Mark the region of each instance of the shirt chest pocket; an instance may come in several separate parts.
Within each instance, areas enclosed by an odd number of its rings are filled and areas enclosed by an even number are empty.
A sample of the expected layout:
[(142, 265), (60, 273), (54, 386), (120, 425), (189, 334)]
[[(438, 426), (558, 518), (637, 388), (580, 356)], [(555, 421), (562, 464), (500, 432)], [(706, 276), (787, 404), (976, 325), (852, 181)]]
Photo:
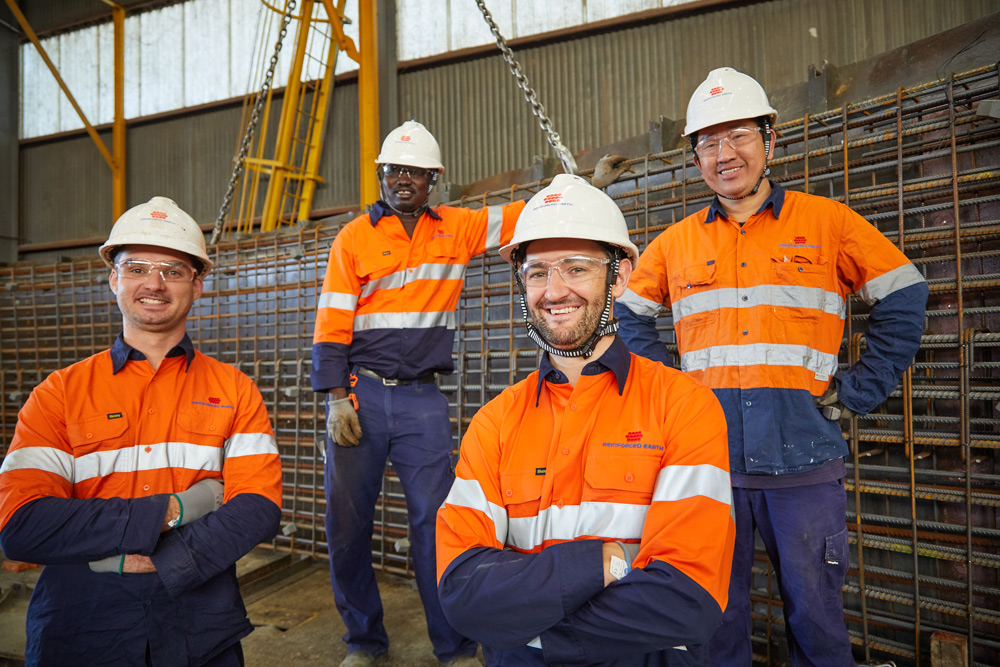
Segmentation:
[(385, 276), (395, 271), (399, 266), (402, 258), (388, 249), (376, 252), (367, 254), (360, 257), (357, 264), (358, 274), (363, 281), (371, 281)]
[[(182, 410), (178, 412), (177, 423), (181, 430), (178, 439), (184, 442), (205, 447), (217, 447), (221, 449), (231, 432), (234, 415), (233, 410), (227, 408)], [(194, 465), (183, 467), (202, 468), (201, 462), (194, 462)], [(218, 469), (211, 466), (206, 469)]]
[(427, 253), (438, 260), (447, 263), (451, 260), (458, 258), (460, 254), (460, 248), (454, 236), (435, 236), (426, 246)]
[(589, 456), (585, 468), (585, 485), (582, 501), (648, 505), (651, 501), (660, 467), (660, 455), (623, 454), (619, 455), (602, 454)]
[(538, 515), (544, 479), (544, 475), (538, 475), (533, 471), (527, 472), (512, 472), (500, 474), (500, 489), (503, 503), (507, 510), (508, 518), (534, 517)]
[(771, 270), (770, 303), (775, 317), (782, 320), (803, 321), (817, 321), (824, 311), (840, 312), (838, 295), (827, 291), (828, 280), (827, 273), (829, 268), (825, 259), (818, 256), (796, 255), (790, 257), (784, 254), (771, 257)]
[(78, 457), (98, 451), (117, 449), (127, 446), (131, 444), (128, 428), (129, 423), (127, 417), (124, 413), (114, 412), (67, 423), (67, 433), (74, 455)]
[(127, 416), (123, 413), (114, 412), (67, 423), (67, 436), (71, 445), (74, 462), (71, 483), (87, 482), (88, 496), (105, 498), (115, 496), (130, 497), (129, 473), (136, 471), (137, 463)]
[(711, 324), (718, 320), (720, 307), (716, 266), (714, 259), (687, 266), (681, 271), (671, 277), (671, 299), (675, 325), (680, 328), (691, 327), (699, 327)]

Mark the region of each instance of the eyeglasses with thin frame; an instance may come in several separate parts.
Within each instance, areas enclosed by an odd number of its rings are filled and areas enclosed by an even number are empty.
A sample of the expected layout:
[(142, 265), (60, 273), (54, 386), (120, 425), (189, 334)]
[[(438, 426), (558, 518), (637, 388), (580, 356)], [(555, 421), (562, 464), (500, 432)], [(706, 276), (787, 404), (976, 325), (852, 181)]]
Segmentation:
[(429, 179), (431, 175), (431, 170), (423, 168), (405, 165), (388, 164), (384, 164), (380, 167), (383, 175), (398, 178), (405, 175), (415, 179)]
[(725, 135), (710, 135), (699, 138), (694, 149), (695, 153), (702, 158), (711, 158), (718, 157), (722, 149), (722, 141), (726, 142), (735, 150), (749, 146), (755, 141), (757, 135), (762, 129), (758, 127), (739, 127), (729, 130)]
[(524, 284), (529, 287), (543, 287), (547, 285), (551, 277), (551, 271), (556, 270), (566, 284), (575, 284), (602, 277), (602, 267), (609, 264), (611, 260), (606, 257), (600, 258), (583, 255), (565, 257), (554, 262), (547, 262), (538, 260), (528, 261), (521, 265), (518, 270)]
[(129, 258), (115, 262), (115, 268), (121, 279), (142, 281), (146, 280), (154, 270), (158, 272), (163, 282), (192, 282), (196, 277), (198, 272), (191, 266), (182, 262), (156, 262), (148, 260), (133, 258)]

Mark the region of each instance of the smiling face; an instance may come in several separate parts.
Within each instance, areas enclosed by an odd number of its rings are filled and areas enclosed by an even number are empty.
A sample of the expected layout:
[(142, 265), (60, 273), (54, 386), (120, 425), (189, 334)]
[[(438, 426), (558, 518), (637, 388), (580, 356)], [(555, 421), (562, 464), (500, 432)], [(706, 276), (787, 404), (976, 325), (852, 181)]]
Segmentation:
[(763, 135), (755, 130), (758, 126), (752, 118), (713, 125), (697, 132), (699, 142), (705, 137), (723, 137), (736, 128), (753, 128), (755, 131), (753, 140), (737, 149), (727, 141), (723, 140), (718, 154), (695, 158), (695, 162), (706, 184), (715, 192), (725, 197), (733, 199), (743, 196), (751, 191), (764, 171), (766, 164)]
[(396, 210), (405, 213), (411, 213), (419, 209), (427, 200), (430, 190), (431, 180), (429, 171), (422, 169), (404, 167), (403, 169), (385, 169), (382, 173), (382, 194), (388, 204)]
[(186, 318), (194, 300), (200, 297), (203, 287), (203, 279), (199, 276), (187, 281), (164, 281), (159, 270), (148, 271), (148, 275), (138, 279), (119, 272), (123, 261), (131, 259), (152, 262), (179, 262), (189, 266), (193, 266), (190, 256), (182, 252), (156, 246), (133, 245), (124, 247), (115, 258), (116, 268), (110, 273), (109, 282), (123, 317), (123, 326), (126, 339), (141, 333), (148, 333), (182, 336), (185, 328)]
[[(582, 345), (598, 327), (605, 303), (606, 285), (605, 277), (609, 265), (602, 268), (593, 279), (571, 284), (566, 283), (559, 271), (551, 270), (546, 286), (526, 287), (526, 302), (531, 321), (545, 340), (555, 348), (562, 350), (572, 350)], [(535, 240), (528, 246), (524, 262), (541, 262), (554, 263), (567, 257), (585, 256), (601, 259), (608, 257), (605, 249), (597, 242), (574, 239), (557, 239)], [(616, 299), (624, 292), (630, 270), (629, 260), (622, 260), (612, 294)]]

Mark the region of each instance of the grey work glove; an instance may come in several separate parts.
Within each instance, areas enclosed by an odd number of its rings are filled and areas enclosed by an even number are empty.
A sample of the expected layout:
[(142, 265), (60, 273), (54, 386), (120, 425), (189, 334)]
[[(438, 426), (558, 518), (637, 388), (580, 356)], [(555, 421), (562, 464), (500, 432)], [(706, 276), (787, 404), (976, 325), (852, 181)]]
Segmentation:
[(336, 399), (333, 394), (327, 394), (327, 434), (335, 443), (341, 446), (355, 446), (359, 444), (362, 433), (357, 413), (350, 398)]
[(592, 184), (594, 187), (603, 188), (614, 183), (621, 174), (627, 170), (631, 171), (626, 163), (628, 158), (622, 156), (609, 154), (602, 157), (597, 164), (592, 179)]
[[(176, 521), (172, 527), (188, 524), (221, 507), (223, 503), (224, 493), (224, 486), (216, 479), (208, 478), (194, 484), (185, 491), (173, 494), (177, 499), (180, 506), (180, 512)], [(90, 569), (95, 572), (109, 572), (121, 574), (125, 554), (120, 554), (89, 563)]]
[(630, 566), (637, 556), (641, 547), (641, 543), (626, 543), (619, 541), (615, 542), (621, 547), (625, 554), (626, 559)]
[(836, 383), (832, 382), (823, 394), (819, 397), (814, 398), (814, 403), (826, 419), (833, 421), (837, 421), (843, 419), (848, 419), (855, 414), (852, 410), (839, 401)]

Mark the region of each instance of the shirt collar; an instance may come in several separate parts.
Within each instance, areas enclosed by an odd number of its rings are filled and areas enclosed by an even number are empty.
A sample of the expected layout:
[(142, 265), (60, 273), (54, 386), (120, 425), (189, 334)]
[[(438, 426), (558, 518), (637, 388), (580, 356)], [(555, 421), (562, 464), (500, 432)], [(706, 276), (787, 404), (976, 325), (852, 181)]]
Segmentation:
[[(112, 367), (113, 375), (118, 373), (124, 366), (127, 361), (132, 360), (138, 361), (146, 360), (146, 356), (140, 351), (132, 347), (124, 341), (123, 333), (119, 333), (110, 351), (112, 360)], [(185, 373), (188, 369), (195, 355), (193, 344), (186, 332), (183, 339), (167, 353), (166, 357), (186, 356)]]
[[(771, 186), (771, 192), (757, 212), (758, 214), (764, 211), (768, 206), (772, 207), (775, 218), (779, 219), (785, 196), (785, 191), (781, 185), (773, 181), (769, 181)], [(716, 194), (708, 210), (704, 222), (707, 223), (713, 222), (717, 216), (727, 217), (727, 215), (721, 204), (719, 196)]]
[[(630, 369), (631, 355), (620, 337), (616, 334), (610, 347), (597, 359), (586, 364), (581, 371), (581, 375), (597, 375), (611, 371), (615, 376), (619, 390), (619, 396), (623, 393)], [(538, 373), (538, 385), (536, 391), (536, 408), (538, 405), (541, 389), (544, 382), (549, 382), (555, 384), (563, 384), (568, 382), (568, 378), (552, 365), (548, 353), (544, 353), (540, 362)]]
[[(369, 207), (368, 213), (371, 225), (374, 227), (382, 217), (391, 216), (395, 216), (395, 214), (389, 206), (383, 200), (379, 200)], [(442, 220), (441, 216), (431, 207), (428, 206), (424, 211), (435, 220)]]

